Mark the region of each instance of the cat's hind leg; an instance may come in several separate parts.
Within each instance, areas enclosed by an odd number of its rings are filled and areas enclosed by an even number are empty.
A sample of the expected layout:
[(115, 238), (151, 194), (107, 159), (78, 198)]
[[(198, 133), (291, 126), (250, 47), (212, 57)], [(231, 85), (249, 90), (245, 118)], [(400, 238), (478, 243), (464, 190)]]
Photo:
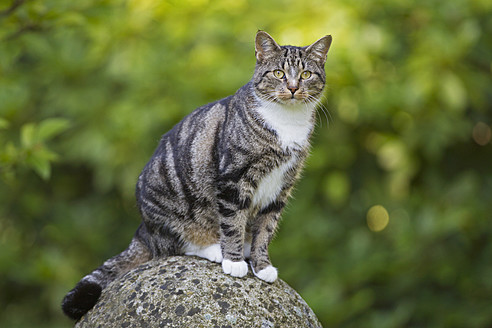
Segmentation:
[[(247, 267), (246, 262), (242, 261), (238, 262), (234, 262), (229, 260), (223, 260), (222, 252), (220, 244), (215, 244), (203, 247), (189, 243), (183, 249), (184, 254), (188, 256), (197, 256), (208, 260), (213, 262), (222, 263), (223, 271), (227, 274), (231, 274), (232, 276), (241, 277), (245, 275), (248, 271)], [(249, 258), (250, 254), (251, 244), (245, 242), (245, 246), (244, 253), (246, 258)]]
[(214, 244), (207, 246), (199, 246), (191, 243), (187, 243), (183, 250), (184, 254), (188, 256), (196, 256), (207, 259), (207, 260), (218, 263), (222, 263), (223, 259), (221, 247), (219, 243)]

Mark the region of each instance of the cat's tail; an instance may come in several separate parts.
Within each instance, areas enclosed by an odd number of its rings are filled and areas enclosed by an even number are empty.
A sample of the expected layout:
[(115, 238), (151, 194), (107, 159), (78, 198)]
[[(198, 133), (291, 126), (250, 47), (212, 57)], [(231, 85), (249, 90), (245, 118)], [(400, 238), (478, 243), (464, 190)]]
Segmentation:
[(128, 248), (121, 253), (111, 258), (98, 268), (78, 282), (74, 288), (65, 296), (62, 302), (62, 308), (65, 314), (73, 319), (78, 320), (95, 305), (99, 298), (103, 289), (111, 282), (138, 265), (147, 262), (153, 257), (145, 241), (145, 226), (141, 225), (132, 240)]

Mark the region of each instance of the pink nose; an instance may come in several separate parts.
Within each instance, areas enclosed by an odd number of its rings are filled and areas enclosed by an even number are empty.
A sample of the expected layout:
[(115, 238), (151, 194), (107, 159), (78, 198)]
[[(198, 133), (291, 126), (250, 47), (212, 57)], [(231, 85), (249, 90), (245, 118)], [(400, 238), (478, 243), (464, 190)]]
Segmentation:
[(299, 88), (295, 86), (289, 86), (288, 88), (291, 92), (293, 95)]

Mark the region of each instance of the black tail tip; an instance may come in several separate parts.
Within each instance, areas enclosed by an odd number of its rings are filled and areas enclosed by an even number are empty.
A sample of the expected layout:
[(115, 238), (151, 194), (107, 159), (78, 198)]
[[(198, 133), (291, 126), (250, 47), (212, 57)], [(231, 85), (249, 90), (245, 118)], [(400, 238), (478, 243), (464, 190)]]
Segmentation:
[(100, 285), (96, 283), (82, 280), (66, 295), (62, 302), (62, 309), (67, 316), (73, 319), (78, 320), (94, 306), (97, 302), (101, 294), (102, 289)]

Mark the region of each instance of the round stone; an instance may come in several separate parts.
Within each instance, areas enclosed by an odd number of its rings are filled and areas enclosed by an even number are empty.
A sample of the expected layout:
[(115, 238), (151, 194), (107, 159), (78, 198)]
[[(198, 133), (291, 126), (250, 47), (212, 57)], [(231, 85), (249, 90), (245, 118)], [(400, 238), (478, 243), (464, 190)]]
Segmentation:
[(248, 327), (280, 327), (285, 328), (322, 327), (313, 312), (297, 292), (280, 279), (270, 284), (259, 279), (250, 272), (244, 278), (235, 278), (223, 273), (220, 264), (189, 256), (179, 256), (151, 261), (136, 268), (115, 281), (105, 289), (95, 307), (82, 317), (75, 327)]

